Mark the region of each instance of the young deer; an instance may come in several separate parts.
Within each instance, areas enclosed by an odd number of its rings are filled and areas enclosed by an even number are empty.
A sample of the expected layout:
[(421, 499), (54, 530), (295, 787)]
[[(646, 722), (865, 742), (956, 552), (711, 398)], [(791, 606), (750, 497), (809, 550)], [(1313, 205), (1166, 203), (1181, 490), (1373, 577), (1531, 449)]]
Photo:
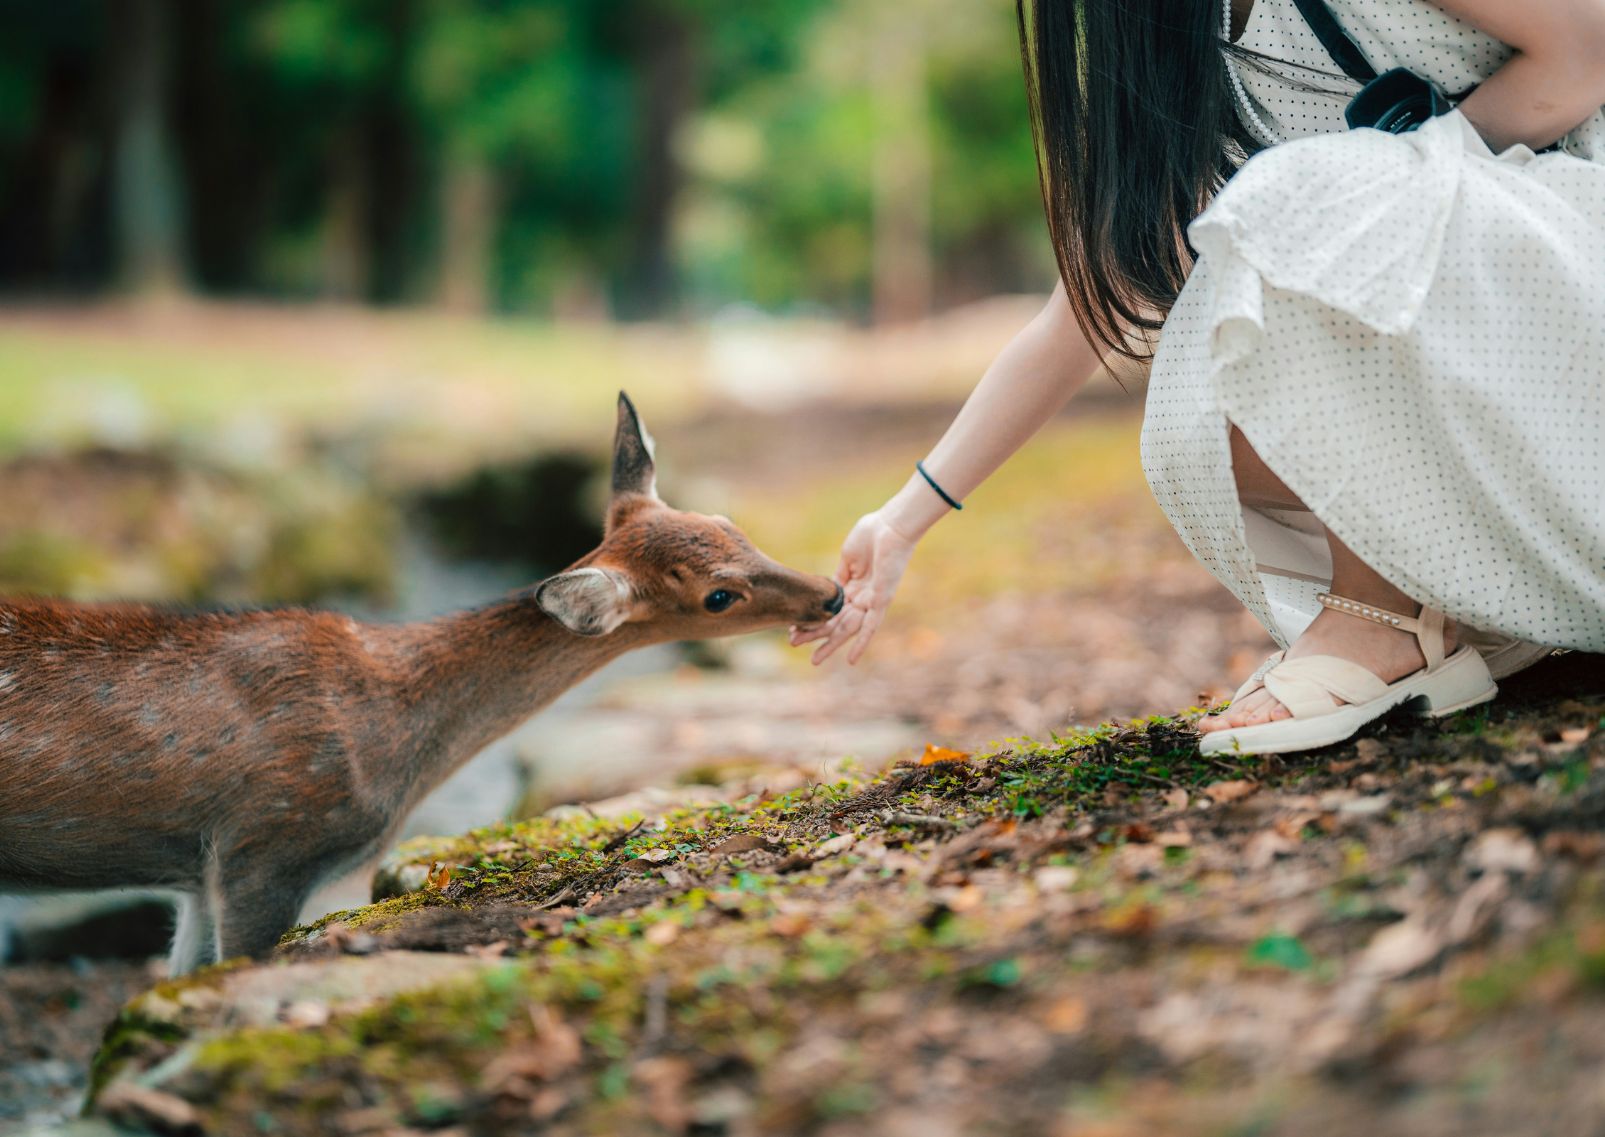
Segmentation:
[(673, 510), (656, 497), (651, 441), (621, 392), (605, 536), (599, 547), (568, 570), (486, 607), (419, 624), (374, 625), (332, 613), (291, 610), (184, 614), (151, 607), (28, 601), (0, 604), (0, 889), (171, 888), (181, 898), (171, 964), (176, 975), (218, 958), (260, 954), (274, 946), (314, 887), (376, 857), (417, 802), (476, 753), (615, 656), (651, 643), (734, 634), (774, 625), (818, 622), (841, 610), (842, 589), (827, 578), (792, 571), (763, 556), (728, 520)]

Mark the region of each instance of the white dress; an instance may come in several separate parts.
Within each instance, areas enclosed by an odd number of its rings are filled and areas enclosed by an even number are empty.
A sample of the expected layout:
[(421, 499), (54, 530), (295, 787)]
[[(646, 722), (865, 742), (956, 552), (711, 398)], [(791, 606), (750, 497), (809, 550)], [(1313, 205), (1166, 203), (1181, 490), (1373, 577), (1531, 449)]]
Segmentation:
[[(1605, 652), (1605, 112), (1568, 135), (1559, 152), (1536, 154), (1522, 145), (1494, 156), (1458, 110), (1403, 136), (1345, 128), (1341, 113), (1352, 90), (1289, 0), (1256, 0), (1240, 45), (1333, 75), (1317, 80), (1344, 93), (1332, 97), (1300, 90), (1297, 81), (1244, 68), (1241, 76), (1262, 122), (1284, 140), (1250, 159), (1188, 230), (1199, 260), (1165, 324), (1153, 362), (1142, 442), (1144, 468), (1156, 498), (1190, 549), (1285, 646), (1313, 619), (1332, 570), (1320, 522), (1393, 585), (1473, 628), (1556, 647)], [(1456, 94), (1487, 78), (1512, 54), (1507, 47), (1423, 0), (1330, 0), (1334, 13), (1379, 72), (1405, 65)], [(1245, 510), (1238, 502), (1227, 444), (1232, 422), (1311, 513)]]

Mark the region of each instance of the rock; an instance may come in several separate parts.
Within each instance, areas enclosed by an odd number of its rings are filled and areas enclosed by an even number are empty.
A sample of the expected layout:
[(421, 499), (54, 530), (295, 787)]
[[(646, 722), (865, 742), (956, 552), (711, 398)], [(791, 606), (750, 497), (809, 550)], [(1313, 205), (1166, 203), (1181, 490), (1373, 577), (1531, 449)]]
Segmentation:
[(1539, 851), (1533, 840), (1518, 828), (1495, 828), (1480, 833), (1465, 854), (1468, 867), (1486, 873), (1501, 872), (1520, 875), (1536, 872), (1540, 865)]
[[(147, 1056), (170, 1053), (172, 1035), (177, 1031), (191, 1047), (211, 1036), (245, 1028), (279, 1026), (298, 1028), (320, 1025), (333, 1015), (358, 1010), (404, 993), (463, 979), (503, 964), (471, 956), (424, 952), (393, 951), (358, 957), (347, 956), (229, 969), (216, 967), (179, 981), (163, 984), (128, 1003), (96, 1061), (112, 1077), (93, 1102), (97, 1110), (132, 1099), (105, 1096), (116, 1088), (135, 1083), (147, 1089), (160, 1089), (165, 1076), (175, 1075), (184, 1063), (175, 1056), (150, 1069), (138, 1066)], [(159, 1037), (169, 1045), (145, 1049), (140, 1040)], [(126, 1107), (136, 1113), (143, 1107), (136, 1103)]]

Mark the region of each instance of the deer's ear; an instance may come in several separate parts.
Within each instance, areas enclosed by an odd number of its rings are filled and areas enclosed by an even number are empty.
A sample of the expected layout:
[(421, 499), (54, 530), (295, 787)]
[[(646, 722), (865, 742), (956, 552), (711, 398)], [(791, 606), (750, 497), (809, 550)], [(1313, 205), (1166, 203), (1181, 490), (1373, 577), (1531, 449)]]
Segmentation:
[(612, 491), (614, 495), (637, 494), (656, 499), (654, 444), (627, 395), (621, 391), (619, 396), (617, 425), (614, 448), (612, 474)]
[(596, 568), (579, 568), (550, 577), (536, 588), (535, 599), (541, 609), (571, 631), (584, 636), (602, 636), (614, 631), (628, 618), (632, 605), (632, 590), (628, 579), (622, 573)]

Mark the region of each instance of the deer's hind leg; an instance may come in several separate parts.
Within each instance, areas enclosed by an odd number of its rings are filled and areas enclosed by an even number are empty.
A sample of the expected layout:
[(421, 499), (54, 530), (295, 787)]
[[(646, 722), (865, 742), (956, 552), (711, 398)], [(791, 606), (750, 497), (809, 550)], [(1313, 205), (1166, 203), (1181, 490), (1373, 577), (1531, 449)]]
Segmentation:
[(225, 871), (219, 883), (220, 898), (218, 936), (218, 959), (228, 959), (243, 956), (258, 958), (267, 954), (277, 943), (280, 937), (295, 924), (302, 906), (313, 889), (314, 874), (295, 867), (281, 865), (266, 873), (257, 867), (254, 872), (231, 875)]

